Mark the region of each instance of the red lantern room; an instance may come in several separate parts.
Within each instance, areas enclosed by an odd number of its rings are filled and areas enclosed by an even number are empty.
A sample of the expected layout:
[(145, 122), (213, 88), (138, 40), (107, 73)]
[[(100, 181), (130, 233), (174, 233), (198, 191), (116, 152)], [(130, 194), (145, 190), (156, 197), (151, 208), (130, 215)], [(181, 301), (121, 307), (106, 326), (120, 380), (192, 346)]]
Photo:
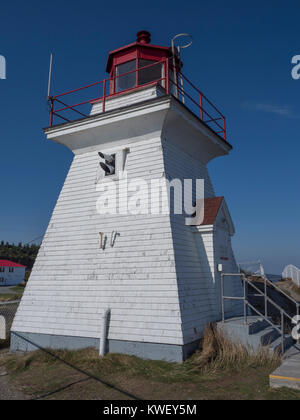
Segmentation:
[(131, 44), (110, 52), (109, 55), (106, 70), (110, 75), (111, 80), (110, 91), (111, 95), (117, 93), (153, 82), (165, 78), (163, 63), (172, 56), (171, 48), (167, 47), (154, 45), (150, 44), (151, 40), (151, 36), (149, 32), (144, 30), (137, 33), (137, 41)]
[[(109, 53), (106, 70), (109, 74), (108, 78), (70, 91), (53, 96), (48, 96), (50, 103), (50, 126), (52, 126), (54, 118), (69, 122), (76, 117), (87, 117), (153, 98), (153, 94), (170, 96), (179, 101), (199, 118), (212, 131), (226, 140), (226, 128), (225, 117), (216, 107), (182, 72), (183, 65), (180, 58), (180, 51), (191, 44), (175, 47), (175, 39), (181, 36), (190, 36), (186, 34), (178, 34), (172, 38), (171, 47), (155, 45), (151, 44), (151, 34), (147, 31), (143, 30), (138, 32), (136, 42), (124, 46)], [(87, 93), (96, 88), (95, 93)], [(76, 95), (80, 98), (74, 103)], [(138, 95), (133, 94), (138, 90)], [(143, 89), (144, 95), (140, 94)], [(73, 104), (68, 103), (72, 100)]]

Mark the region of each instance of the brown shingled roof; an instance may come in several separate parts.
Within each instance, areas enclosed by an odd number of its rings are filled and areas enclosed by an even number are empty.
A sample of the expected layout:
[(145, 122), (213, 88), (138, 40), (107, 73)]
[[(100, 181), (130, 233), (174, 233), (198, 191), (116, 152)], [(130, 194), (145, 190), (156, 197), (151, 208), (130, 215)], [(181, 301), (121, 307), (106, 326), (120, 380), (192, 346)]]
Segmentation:
[(213, 225), (216, 219), (219, 210), (222, 203), (224, 199), (224, 197), (214, 197), (210, 198), (206, 198), (204, 201), (204, 217), (203, 221), (201, 225)]

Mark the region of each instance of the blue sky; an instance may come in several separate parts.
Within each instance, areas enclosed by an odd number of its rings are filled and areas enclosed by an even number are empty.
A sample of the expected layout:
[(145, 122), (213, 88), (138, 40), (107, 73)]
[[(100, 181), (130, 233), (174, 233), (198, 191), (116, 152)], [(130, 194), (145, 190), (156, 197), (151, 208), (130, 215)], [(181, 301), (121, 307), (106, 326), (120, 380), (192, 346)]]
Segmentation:
[(217, 159), (208, 166), (218, 195), (225, 195), (236, 226), (234, 248), (238, 260), (262, 260), (268, 272), (280, 272), (285, 264), (291, 263), (300, 266), (300, 228), (299, 165), (300, 81), (291, 79), (292, 57), (300, 53), (299, 36), (300, 5), (295, 1), (253, 1), (249, 3), (231, 0), (210, 2), (190, 1), (119, 1), (111, 2), (89, 1), (6, 1), (1, 5), (0, 54), (5, 56), (7, 63), (7, 80), (0, 80), (0, 124), (1, 164), (0, 239), (17, 242), (27, 242), (44, 233), (71, 161), (72, 152), (46, 140), (41, 128), (48, 126), (48, 113), (45, 99), (47, 85), (49, 52), (55, 52), (53, 92), (57, 93), (103, 79), (108, 51), (134, 41), (137, 30), (146, 29), (152, 33), (152, 43), (168, 45), (171, 37), (178, 32), (189, 32), (194, 38), (194, 45), (184, 52), (184, 73), (218, 105), (228, 119), (228, 139), (235, 148), (230, 156)]

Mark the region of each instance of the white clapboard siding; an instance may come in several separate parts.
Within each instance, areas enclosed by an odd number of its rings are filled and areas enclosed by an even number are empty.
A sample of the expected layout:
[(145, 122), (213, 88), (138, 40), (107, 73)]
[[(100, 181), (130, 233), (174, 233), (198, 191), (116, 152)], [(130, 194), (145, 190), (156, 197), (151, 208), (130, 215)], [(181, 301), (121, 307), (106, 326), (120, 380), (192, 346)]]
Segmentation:
[[(213, 276), (211, 272), (211, 266), (214, 266), (213, 240), (212, 235), (203, 235), (203, 248), (198, 246), (193, 233), (185, 224), (185, 215), (172, 215), (171, 219), (174, 241), (174, 248), (178, 282), (181, 286), (178, 291), (180, 300), (183, 326), (184, 343), (188, 343), (200, 338), (203, 329), (207, 323), (215, 319), (213, 303), (210, 298), (211, 293), (209, 284), (213, 281)], [(183, 180), (187, 178), (204, 180), (204, 197), (214, 197), (214, 191), (206, 167), (196, 160), (168, 142), (163, 142), (166, 172), (171, 179), (176, 178)], [(195, 183), (193, 187), (194, 198), (196, 198)], [(190, 319), (189, 325), (185, 322)], [(185, 257), (188, 253), (189, 258)]]
[[(109, 338), (165, 343), (183, 344), (179, 301), (173, 247), (173, 240), (169, 215), (138, 216), (128, 215), (123, 216), (99, 215), (96, 211), (96, 201), (100, 193), (96, 191), (95, 176), (99, 162), (97, 151), (75, 156), (50, 222), (19, 310), (15, 319), (13, 329), (17, 331), (35, 332), (49, 334), (99, 337), (102, 313), (109, 305), (112, 314), (109, 333)], [(146, 179), (161, 178), (165, 171), (163, 155), (160, 139), (153, 139), (152, 142), (142, 141), (131, 146), (126, 162), (126, 169), (129, 180), (141, 176)], [(99, 232), (103, 232), (109, 236), (114, 229), (120, 234), (113, 249), (109, 244), (105, 250), (101, 250)]]
[[(102, 194), (101, 187), (109, 184), (108, 178), (103, 178), (100, 168), (98, 152), (115, 153), (109, 146), (114, 145), (113, 134), (110, 139), (98, 140), (107, 146), (91, 146), (79, 145), (50, 221), (29, 281), (14, 321), (12, 331), (80, 337), (99, 338), (103, 313), (108, 308), (112, 309), (108, 339), (143, 342), (182, 345), (199, 339), (206, 324), (220, 317), (219, 277), (215, 270), (219, 256), (219, 242), (226, 242), (230, 248), (229, 255), (233, 270), (235, 262), (227, 232), (217, 235), (213, 226), (209, 232), (194, 233), (192, 228), (185, 224), (185, 214), (178, 215), (165, 211), (159, 214), (98, 214), (96, 207), (97, 201)], [(144, 120), (149, 132), (145, 138), (133, 127), (124, 126), (133, 136), (118, 141), (119, 146), (130, 148), (125, 161), (125, 170), (129, 182), (140, 177), (151, 186), (151, 181), (179, 179), (204, 180), (204, 186), (199, 196), (214, 197), (214, 190), (205, 163), (208, 155), (196, 159), (192, 151), (185, 151), (184, 139), (168, 138), (168, 128), (154, 128), (150, 125), (158, 120), (155, 109)], [(106, 111), (160, 96), (160, 89), (151, 87), (128, 95), (123, 95), (106, 101)], [(150, 200), (150, 190), (143, 188), (139, 196), (144, 201), (148, 199), (152, 208), (166, 198), (166, 191)], [(124, 189), (118, 190), (122, 182), (115, 177), (116, 195), (117, 201), (121, 206), (127, 200)], [(102, 103), (93, 104), (92, 115), (102, 113)], [(106, 249), (100, 249), (100, 231), (106, 238)], [(114, 190), (111, 185), (106, 196), (113, 200)], [(190, 189), (194, 201), (196, 197), (195, 181)], [(117, 233), (114, 246), (110, 246), (113, 232)], [(169, 124), (161, 111), (161, 124)], [(161, 130), (160, 136), (156, 134), (149, 138), (150, 133)], [(180, 120), (178, 126), (188, 124), (186, 120)], [(199, 131), (195, 135), (196, 140), (202, 136)], [(114, 127), (118, 133), (117, 118)], [(207, 137), (201, 144), (206, 145)], [(199, 152), (199, 143), (195, 142)], [(126, 124), (130, 125), (130, 118)]]

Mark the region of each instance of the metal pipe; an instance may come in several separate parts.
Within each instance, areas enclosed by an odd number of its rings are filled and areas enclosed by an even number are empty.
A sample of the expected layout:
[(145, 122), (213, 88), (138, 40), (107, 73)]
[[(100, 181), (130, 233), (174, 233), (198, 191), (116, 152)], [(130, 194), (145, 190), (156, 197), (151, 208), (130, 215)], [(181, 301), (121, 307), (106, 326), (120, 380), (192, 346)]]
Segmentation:
[(267, 285), (265, 277), (264, 278), (264, 289), (265, 297), (264, 295), (265, 307), (265, 315), (267, 318), (268, 314), (268, 310), (267, 305), (268, 305), (267, 294)]
[[(88, 116), (79, 111), (75, 109), (74, 110), (75, 106), (83, 105), (82, 104), (81, 102), (81, 104), (73, 105), (72, 106), (68, 105), (65, 103), (57, 99), (55, 99), (56, 101), (65, 106), (64, 108), (60, 108), (55, 110), (56, 112), (60, 112), (67, 109), (70, 109), (79, 114), (85, 117), (87, 117)], [(90, 102), (89, 100), (88, 102)]]
[(96, 82), (86, 85), (82, 87), (74, 89), (70, 91), (64, 92), (60, 94), (53, 96), (55, 99), (59, 97), (74, 93), (97, 85), (104, 82), (104, 80)]
[(267, 318), (259, 311), (252, 305), (248, 302), (247, 305), (255, 312), (261, 317), (268, 323), (277, 331), (278, 331), (281, 336), (281, 326), (279, 327), (271, 321), (269, 320), (271, 319)]
[(282, 356), (284, 353), (284, 349), (285, 351), (284, 344), (284, 315), (282, 310), (281, 312), (281, 327), (282, 343)]
[(48, 99), (50, 98), (51, 88), (52, 73), (53, 61), (53, 53), (51, 53), (50, 56), (49, 73), (48, 83), (47, 98)]
[(104, 114), (105, 111), (105, 106), (106, 90), (106, 80), (105, 78), (103, 85), (103, 99), (102, 108), (103, 106), (102, 110)]
[[(255, 312), (271, 325), (274, 329), (278, 331), (281, 336), (281, 348), (283, 354), (285, 350), (285, 346), (284, 342), (285, 338), (285, 327), (284, 323), (285, 317), (292, 320), (289, 314), (272, 300), (268, 296), (266, 288), (267, 282), (272, 283), (264, 276), (265, 288), (264, 292), (263, 292), (247, 279), (247, 278), (244, 274), (230, 273), (221, 273), (222, 305), (222, 317), (223, 323), (225, 318), (224, 313), (224, 303), (225, 299), (238, 300), (244, 300), (244, 316), (245, 324), (247, 321), (247, 307), (251, 308)], [(224, 296), (224, 276), (239, 276), (243, 278), (244, 288), (244, 297), (239, 298), (235, 297)], [(265, 300), (265, 314), (263, 314), (263, 311), (258, 310), (247, 300), (248, 294), (248, 290), (249, 285), (259, 293), (259, 295), (264, 296)], [(276, 325), (272, 320), (267, 317), (268, 311), (267, 305), (269, 301), (281, 314), (281, 325)], [(297, 314), (299, 314), (299, 303), (295, 301)]]
[(224, 116), (222, 116), (223, 120), (223, 124), (224, 134), (224, 139), (226, 140), (227, 139), (226, 126), (226, 120)]
[(177, 72), (176, 65), (175, 50), (175, 46), (174, 37), (171, 41), (172, 50), (173, 60), (173, 75), (175, 87), (175, 91), (176, 93), (175, 95), (178, 99), (178, 87)]
[(203, 120), (203, 97), (201, 92), (200, 95), (200, 119)]
[(221, 286), (222, 302), (222, 321), (224, 324), (225, 320), (225, 315), (224, 298), (224, 276), (222, 272), (221, 274)]
[(181, 92), (182, 100), (183, 104), (185, 104), (185, 94), (183, 84), (183, 80), (181, 72), (179, 72), (180, 82), (181, 89), (182, 93)]
[(247, 297), (246, 280), (244, 275), (242, 275), (243, 282), (244, 296), (244, 324), (247, 325), (247, 301), (246, 303)]
[(166, 92), (168, 96), (170, 92), (169, 72), (169, 59), (166, 59), (165, 64), (165, 69), (166, 85)]
[(53, 125), (53, 109), (54, 107), (53, 102), (53, 98), (50, 98), (51, 103), (50, 114), (50, 127), (54, 126)]
[(99, 355), (102, 357), (105, 355), (106, 351), (106, 347), (108, 332), (108, 320), (110, 313), (110, 308), (107, 308), (103, 315), (102, 322), (101, 330), (100, 343)]
[[(191, 45), (193, 41), (191, 35), (190, 35), (186, 33), (181, 33), (176, 35), (172, 38), (171, 43), (173, 58), (174, 76), (174, 80), (176, 88), (176, 95), (177, 99), (179, 97), (178, 88), (177, 71), (176, 67), (175, 46), (175, 39), (176, 39), (183, 36), (188, 38), (189, 36), (190, 40), (186, 45), (182, 45), (177, 47), (178, 53), (179, 69), (180, 71), (180, 62), (181, 64), (180, 57), (180, 49), (187, 48)], [(181, 87), (183, 88), (183, 81), (181, 72), (179, 72), (180, 76), (181, 83)], [(183, 89), (182, 90), (182, 98), (183, 104), (185, 101)]]

